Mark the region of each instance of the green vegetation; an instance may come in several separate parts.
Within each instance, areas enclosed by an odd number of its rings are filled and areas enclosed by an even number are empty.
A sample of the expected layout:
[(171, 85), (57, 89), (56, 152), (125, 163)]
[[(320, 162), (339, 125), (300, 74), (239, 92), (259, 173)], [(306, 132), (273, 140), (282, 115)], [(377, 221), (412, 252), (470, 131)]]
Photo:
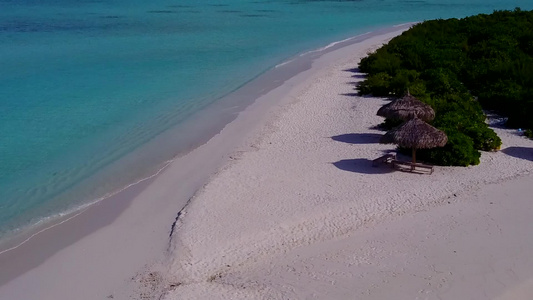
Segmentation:
[(419, 157), (436, 164), (445, 165), (467, 165), (479, 163), (480, 150), (489, 151), (499, 149), (502, 140), (485, 124), (485, 117), (482, 108), (495, 111), (508, 117), (507, 127), (524, 128), (530, 135), (533, 128), (533, 11), (523, 11), (516, 9), (512, 11), (496, 11), (490, 15), (483, 14), (462, 19), (455, 19), (427, 21), (416, 25), (361, 61), (360, 70), (369, 76), (357, 88), (360, 94), (371, 94), (377, 96), (403, 96), (407, 90), (422, 101), (431, 105), (436, 112), (436, 117), (432, 125), (442, 130), (448, 135), (449, 141), (446, 147), (420, 151)]
[(524, 134), (526, 135), (524, 136), (526, 136), (533, 139), (533, 130), (529, 129), (527, 130), (526, 130)]

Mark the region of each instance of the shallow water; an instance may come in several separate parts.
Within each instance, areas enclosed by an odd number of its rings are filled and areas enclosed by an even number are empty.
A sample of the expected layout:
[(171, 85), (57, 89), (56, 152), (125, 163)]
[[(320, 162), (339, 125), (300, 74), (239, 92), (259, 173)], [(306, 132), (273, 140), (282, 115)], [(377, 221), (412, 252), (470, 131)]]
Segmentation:
[[(0, 0), (0, 235), (77, 208), (154, 172), (167, 160), (192, 147), (191, 137), (196, 131), (179, 126), (203, 109), (267, 70), (299, 53), (384, 26), (436, 18), (460, 17), (480, 13), (489, 13), (496, 9), (533, 9), (533, 2), (522, 0), (511, 1), (375, 0), (334, 1), (307, 0), (277, 1), (246, 1), (240, 0), (184, 1), (66, 0)], [(134, 154), (141, 146), (149, 144), (157, 135), (171, 130), (173, 141), (164, 147), (152, 147), (141, 154)]]

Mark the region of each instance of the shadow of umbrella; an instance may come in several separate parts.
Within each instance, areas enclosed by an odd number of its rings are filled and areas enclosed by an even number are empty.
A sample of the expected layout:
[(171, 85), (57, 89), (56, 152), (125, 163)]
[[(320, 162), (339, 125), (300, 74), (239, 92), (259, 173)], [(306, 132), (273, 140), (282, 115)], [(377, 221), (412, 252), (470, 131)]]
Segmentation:
[(382, 136), (381, 134), (367, 133), (351, 133), (349, 134), (344, 134), (330, 137), (333, 139), (333, 140), (346, 143), (355, 144), (378, 144)]
[(366, 159), (345, 159), (332, 163), (332, 164), (341, 170), (351, 172), (365, 174), (385, 174), (389, 173), (394, 172), (394, 169), (387, 166), (383, 166), (375, 167), (372, 166), (372, 160)]
[(500, 151), (510, 156), (517, 158), (526, 160), (533, 161), (533, 148), (523, 147), (508, 147)]

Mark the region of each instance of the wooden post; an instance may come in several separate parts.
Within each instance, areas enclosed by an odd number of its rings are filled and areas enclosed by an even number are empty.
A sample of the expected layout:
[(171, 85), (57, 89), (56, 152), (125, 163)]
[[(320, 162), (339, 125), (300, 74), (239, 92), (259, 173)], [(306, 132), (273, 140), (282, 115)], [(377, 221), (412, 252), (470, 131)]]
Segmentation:
[(412, 149), (412, 159), (411, 170), (412, 172), (415, 168), (416, 160), (416, 149), (414, 146)]

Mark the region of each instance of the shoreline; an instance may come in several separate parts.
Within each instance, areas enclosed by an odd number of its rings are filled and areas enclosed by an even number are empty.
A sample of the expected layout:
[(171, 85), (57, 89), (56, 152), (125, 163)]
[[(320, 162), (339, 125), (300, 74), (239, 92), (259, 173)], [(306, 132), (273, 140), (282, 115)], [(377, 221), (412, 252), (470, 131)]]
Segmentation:
[[(16, 233), (7, 235), (0, 243), (0, 254), (10, 251), (26, 242), (40, 232), (45, 231), (82, 213), (90, 207), (114, 197), (128, 189), (156, 177), (178, 158), (188, 154), (206, 143), (215, 136), (228, 124), (235, 120), (239, 114), (243, 111), (257, 99), (272, 90), (277, 88), (287, 80), (309, 68), (312, 61), (321, 55), (353, 43), (357, 43), (357, 39), (364, 39), (369, 35), (377, 35), (400, 27), (411, 26), (417, 22), (410, 22), (389, 27), (382, 27), (375, 30), (341, 40), (333, 42), (323, 47), (298, 54), (275, 66), (247, 82), (237, 89), (221, 97), (214, 103), (201, 110), (185, 121), (178, 131), (174, 128), (168, 129), (143, 146), (108, 166), (104, 169), (113, 169), (115, 164), (119, 164), (121, 169), (126, 162), (142, 157), (161, 144), (167, 144), (172, 140), (181, 139), (186, 146), (180, 145), (180, 150), (170, 160), (162, 162), (155, 168), (153, 173), (147, 173), (144, 177), (138, 178), (126, 185), (81, 205), (80, 207), (61, 212), (55, 215), (45, 217), (45, 221), (40, 221), (36, 224), (28, 225)], [(201, 132), (197, 135), (188, 135), (183, 138), (179, 136), (182, 131), (189, 132)], [(294, 62), (299, 59), (297, 67), (287, 65)], [(205, 125), (206, 119), (212, 122)], [(176, 145), (170, 143), (171, 147)], [(285, 67), (286, 71), (280, 68)], [(265, 82), (269, 86), (264, 86)]]
[[(204, 106), (190, 116), (163, 131), (118, 159), (98, 169), (81, 180), (73, 183), (71, 187), (57, 193), (49, 203), (45, 203), (43, 207), (30, 212), (29, 217), (17, 218), (4, 226), (0, 235), (0, 254), (41, 230), (61, 222), (87, 208), (99, 202), (110, 198), (132, 185), (156, 175), (168, 162), (172, 162), (175, 158), (186, 154), (204, 144), (211, 138), (220, 132), (223, 127), (235, 119), (237, 115), (262, 94), (256, 93), (242, 97), (241, 89), (249, 86), (258, 80), (264, 83), (263, 76), (270, 73), (279, 66), (273, 66), (261, 70), (258, 74), (234, 89), (215, 97), (212, 102)], [(308, 53), (299, 53), (278, 65), (287, 64)], [(141, 166), (131, 167), (133, 161), (149, 161)], [(372, 32), (378, 32), (390, 27), (374, 26)], [(367, 32), (347, 39), (350, 40), (371, 33)], [(320, 52), (327, 49), (316, 49), (309, 52)], [(277, 87), (271, 84), (265, 91)], [(295, 72), (284, 78), (289, 78), (300, 71)], [(331, 43), (333, 44), (341, 43), (345, 40)], [(162, 151), (157, 148), (172, 149)], [(200, 131), (199, 135), (190, 132)], [(39, 211), (48, 211), (44, 215)], [(181, 130), (181, 125), (188, 130)]]
[[(184, 122), (178, 129), (170, 128), (129, 154), (104, 168), (103, 173), (108, 174), (107, 169), (123, 170), (128, 161), (145, 158), (149, 153), (154, 152), (154, 148), (162, 145), (173, 149), (177, 147), (175, 142), (168, 142), (178, 140), (182, 143), (178, 147), (179, 151), (169, 160), (157, 163), (152, 173), (147, 173), (142, 177), (102, 196), (98, 198), (90, 200), (76, 208), (72, 208), (44, 218), (35, 224), (26, 225), (13, 234), (10, 233), (0, 241), (0, 256), (5, 252), (11, 251), (36, 235), (70, 219), (103, 201), (107, 201), (135, 185), (140, 184), (157, 176), (178, 158), (188, 154), (206, 143), (215, 136), (228, 124), (235, 120), (239, 114), (255, 101), (266, 93), (277, 88), (287, 80), (310, 68), (310, 64), (318, 57), (327, 53), (367, 38), (370, 35), (378, 35), (402, 27), (411, 26), (417, 22), (410, 22), (387, 27), (379, 27), (375, 30), (330, 43), (323, 47), (298, 54), (260, 74), (232, 92), (219, 98), (216, 102), (202, 109)], [(181, 132), (193, 132), (196, 134), (187, 134), (183, 136)], [(95, 180), (92, 175), (89, 180)], [(287, 66), (292, 63), (298, 64)]]
[[(234, 101), (224, 102), (225, 108), (233, 108), (222, 130), (210, 128), (215, 136), (185, 155), (177, 157), (159, 176), (132, 186), (114, 196), (92, 205), (77, 216), (64, 221), (41, 233), (11, 251), (0, 254), (0, 264), (5, 271), (0, 279), (0, 295), (4, 294), (12, 297), (23, 290), (21, 286), (38, 281), (39, 275), (58, 268), (64, 268), (57, 278), (68, 279), (70, 287), (77, 296), (84, 294), (92, 300), (95, 295), (104, 296), (115, 293), (125, 295), (136, 289), (138, 284), (130, 280), (133, 274), (141, 274), (144, 269), (163, 259), (168, 247), (168, 237), (172, 222), (188, 201), (228, 159), (232, 160), (231, 154), (276, 112), (265, 113), (269, 108), (278, 107), (284, 95), (296, 85), (294, 77), (305, 77), (317, 58), (346, 46), (356, 44), (373, 37), (402, 30), (396, 27), (382, 29), (333, 44), (319, 52), (302, 53), (305, 59), (296, 64), (292, 60), (262, 75), (228, 96)], [(33, 290), (25, 291), (31, 299), (31, 293), (39, 293), (39, 299), (56, 299), (67, 294), (52, 280), (48, 286), (43, 281)], [(94, 263), (91, 270), (81, 274), (76, 272), (77, 257), (75, 253)], [(101, 272), (112, 262), (116, 269), (102, 276)], [(257, 85), (266, 80), (270, 84), (260, 89)], [(217, 114), (218, 107), (213, 104), (211, 113)], [(155, 199), (157, 208), (146, 201)], [(113, 258), (118, 255), (122, 256), (116, 262)], [(158, 219), (157, 223), (148, 219)], [(106, 247), (114, 251), (105, 251)], [(286, 76), (279, 78), (280, 73)], [(46, 290), (38, 290), (46, 286)]]

